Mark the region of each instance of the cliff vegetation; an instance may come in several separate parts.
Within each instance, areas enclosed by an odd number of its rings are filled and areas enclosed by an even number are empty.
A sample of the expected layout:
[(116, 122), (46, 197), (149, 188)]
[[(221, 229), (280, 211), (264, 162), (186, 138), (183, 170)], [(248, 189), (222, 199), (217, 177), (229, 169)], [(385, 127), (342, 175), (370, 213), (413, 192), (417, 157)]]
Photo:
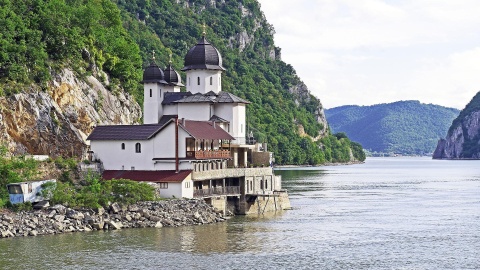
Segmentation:
[[(151, 62), (151, 53), (155, 49), (158, 63), (163, 66), (168, 62), (169, 53), (173, 55), (173, 65), (178, 71), (183, 65), (183, 57), (201, 35), (203, 22), (207, 25), (207, 39), (221, 51), (226, 70), (223, 81), (224, 89), (252, 102), (247, 109), (247, 126), (259, 142), (267, 142), (275, 155), (277, 164), (318, 164), (328, 162), (346, 162), (363, 158), (357, 148), (347, 137), (331, 135), (320, 100), (312, 95), (297, 75), (292, 66), (282, 61), (280, 48), (276, 47), (273, 40), (274, 29), (266, 20), (256, 0), (203, 0), (193, 1), (171, 0), (155, 1), (133, 0), (0, 0), (0, 24), (3, 30), (0, 35), (0, 95), (1, 129), (8, 135), (2, 137), (16, 152), (70, 156), (80, 156), (85, 146), (84, 139), (94, 125), (141, 122), (137, 106), (143, 102), (141, 81), (142, 67)], [(17, 118), (25, 118), (23, 127), (15, 123)], [(59, 149), (49, 149), (47, 145), (60, 145)], [(30, 114), (19, 114), (24, 107)], [(47, 99), (48, 106), (42, 106)], [(21, 135), (28, 130), (27, 136)]]
[(480, 92), (478, 92), (460, 113), (457, 118), (454, 119), (448, 131), (445, 139), (440, 139), (438, 142), (437, 147), (433, 155), (433, 159), (480, 159)]

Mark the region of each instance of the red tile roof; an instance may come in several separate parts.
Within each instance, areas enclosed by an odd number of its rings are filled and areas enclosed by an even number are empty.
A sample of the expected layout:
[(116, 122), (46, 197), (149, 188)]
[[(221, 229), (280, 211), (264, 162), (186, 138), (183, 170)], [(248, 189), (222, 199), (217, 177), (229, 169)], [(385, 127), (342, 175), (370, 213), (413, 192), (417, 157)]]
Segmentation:
[(218, 124), (214, 124), (213, 122), (205, 121), (179, 120), (180, 126), (189, 134), (196, 139), (215, 139), (236, 140), (230, 134), (221, 128)]
[(187, 178), (187, 176), (191, 174), (192, 170), (184, 170), (177, 173), (173, 170), (157, 171), (125, 170), (104, 170), (102, 177), (104, 180), (119, 179), (127, 179), (135, 181), (158, 182), (181, 182)]

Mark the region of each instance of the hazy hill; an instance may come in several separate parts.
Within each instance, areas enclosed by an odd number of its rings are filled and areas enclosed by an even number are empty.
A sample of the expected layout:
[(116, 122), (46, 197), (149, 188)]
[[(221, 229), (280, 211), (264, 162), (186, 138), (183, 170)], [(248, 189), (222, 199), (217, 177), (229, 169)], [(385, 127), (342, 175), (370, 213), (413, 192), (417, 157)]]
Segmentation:
[(156, 51), (157, 64), (165, 67), (171, 52), (174, 67), (180, 71), (186, 51), (201, 37), (203, 22), (207, 25), (207, 39), (220, 50), (226, 70), (222, 82), (224, 89), (252, 102), (247, 109), (247, 127), (260, 142), (268, 142), (270, 150), (274, 151), (277, 164), (316, 164), (326, 162), (343, 162), (362, 158), (361, 147), (343, 136), (334, 136), (329, 132), (320, 100), (312, 95), (291, 66), (281, 60), (280, 50), (273, 42), (274, 29), (266, 20), (258, 2), (254, 0), (199, 0), (195, 1), (175, 0), (150, 1), (135, 0), (3, 0), (0, 6), (0, 108), (0, 143), (8, 145), (10, 152), (78, 156), (86, 146), (84, 139), (95, 125), (141, 122), (138, 110), (143, 101), (141, 80), (142, 70), (151, 60), (152, 50)]
[(439, 138), (443, 137), (445, 132), (458, 114), (459, 110), (431, 104), (424, 104), (417, 101), (400, 101), (398, 102), (368, 106), (343, 106), (325, 110), (326, 117), (333, 132), (345, 132), (352, 140), (360, 142), (364, 148), (373, 152), (408, 154), (419, 154), (432, 153)]
[(478, 92), (454, 120), (448, 130), (446, 138), (439, 140), (438, 144), (433, 156), (434, 159), (480, 159), (480, 92)]

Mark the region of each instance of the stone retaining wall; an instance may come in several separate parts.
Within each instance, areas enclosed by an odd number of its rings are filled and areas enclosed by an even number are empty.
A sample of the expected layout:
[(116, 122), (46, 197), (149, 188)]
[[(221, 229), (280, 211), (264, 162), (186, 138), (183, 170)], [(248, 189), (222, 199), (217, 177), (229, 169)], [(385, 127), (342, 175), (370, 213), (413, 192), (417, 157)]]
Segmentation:
[(291, 207), (287, 191), (276, 191), (274, 196), (258, 196), (255, 200), (250, 202), (247, 200), (244, 204), (244, 210), (243, 210), (246, 215), (252, 215), (263, 214), (271, 212), (272, 213), (284, 210), (288, 210), (292, 208)]
[(122, 206), (116, 203), (112, 204), (106, 211), (104, 208), (76, 210), (60, 205), (56, 205), (47, 209), (26, 212), (10, 213), (0, 214), (0, 238), (22, 236), (30, 236), (99, 230), (106, 230), (126, 228), (134, 228), (155, 227), (159, 228), (164, 226), (171, 227), (190, 225), (195, 225), (221, 222), (225, 220), (222, 213), (218, 213), (213, 207), (198, 199), (179, 199), (175, 200), (171, 200), (148, 202), (142, 202), (132, 205), (126, 206)]

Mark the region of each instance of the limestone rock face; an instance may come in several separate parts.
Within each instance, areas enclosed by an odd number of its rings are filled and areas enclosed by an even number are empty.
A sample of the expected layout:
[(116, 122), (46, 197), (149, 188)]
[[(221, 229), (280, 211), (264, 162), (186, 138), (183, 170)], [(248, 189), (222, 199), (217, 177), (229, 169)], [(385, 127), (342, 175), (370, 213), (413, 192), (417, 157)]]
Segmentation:
[[(325, 115), (323, 107), (320, 101), (316, 97), (312, 96), (307, 86), (302, 82), (294, 86), (290, 87), (289, 92), (294, 95), (297, 106), (302, 106), (309, 103), (314, 99), (318, 100), (318, 105), (315, 110), (315, 114), (317, 122), (323, 125), (323, 129), (320, 132), (319, 137), (311, 139), (317, 140), (324, 137), (327, 133), (328, 124)], [(303, 127), (300, 128), (303, 130)]]
[(23, 154), (38, 154), (55, 156), (71, 156), (84, 157), (87, 146), (86, 138), (96, 125), (121, 124), (135, 124), (141, 119), (141, 108), (132, 97), (120, 91), (115, 94), (108, 90), (93, 75), (83, 79), (77, 78), (71, 70), (65, 69), (54, 76), (54, 80), (50, 82), (45, 92), (38, 92), (27, 89), (18, 94), (8, 97), (0, 97), (0, 144), (7, 145), (10, 153)]
[(471, 108), (480, 101), (480, 91), (461, 113), (459, 117), (454, 121), (445, 139), (440, 139), (433, 155), (433, 159), (480, 159), (480, 109)]

